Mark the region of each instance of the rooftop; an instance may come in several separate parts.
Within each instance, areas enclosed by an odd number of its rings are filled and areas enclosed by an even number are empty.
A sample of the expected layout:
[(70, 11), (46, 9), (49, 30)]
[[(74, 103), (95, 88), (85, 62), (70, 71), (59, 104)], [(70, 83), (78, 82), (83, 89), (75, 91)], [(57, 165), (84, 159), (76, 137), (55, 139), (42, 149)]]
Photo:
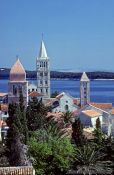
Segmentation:
[(12, 67), (10, 71), (10, 81), (25, 81), (26, 77), (26, 73), (24, 68), (19, 59), (20, 58), (18, 58), (15, 63)]
[(86, 111), (82, 111), (82, 113), (92, 118), (95, 117), (97, 117), (101, 115), (100, 113), (94, 110), (84, 110)]
[(0, 93), (0, 97), (4, 97), (5, 96), (9, 94), (7, 93)]
[(33, 97), (44, 96), (42, 94), (37, 92), (38, 91), (33, 91), (29, 93), (29, 97)]
[(80, 82), (81, 81), (89, 82), (89, 79), (86, 73), (84, 71), (82, 75)]
[(4, 112), (8, 112), (8, 104), (0, 104), (0, 110)]
[(111, 109), (113, 107), (112, 104), (113, 103), (90, 103), (90, 105), (91, 105), (98, 108), (103, 109)]

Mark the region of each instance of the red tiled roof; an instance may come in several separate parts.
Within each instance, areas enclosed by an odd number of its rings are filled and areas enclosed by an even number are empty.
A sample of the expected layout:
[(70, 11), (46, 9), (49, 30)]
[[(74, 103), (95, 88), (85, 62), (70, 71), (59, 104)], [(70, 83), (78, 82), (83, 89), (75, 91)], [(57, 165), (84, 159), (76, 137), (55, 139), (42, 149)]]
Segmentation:
[(79, 105), (80, 104), (80, 100), (78, 99), (73, 99), (73, 103), (76, 105)]
[(17, 59), (17, 60), (13, 66), (12, 67), (10, 71), (10, 81), (25, 81), (26, 79), (26, 73), (24, 68), (19, 59)]
[(6, 122), (2, 120), (0, 120), (0, 127), (5, 126), (6, 126)]
[(61, 98), (62, 96), (63, 98), (64, 93), (62, 93), (58, 95), (57, 94), (56, 99), (60, 100)]
[(29, 97), (33, 97), (44, 96), (42, 94), (37, 92), (38, 91), (33, 91), (29, 93)]
[(112, 107), (112, 103), (88, 103), (91, 105), (98, 108), (103, 109), (111, 109)]
[(4, 93), (0, 92), (0, 97), (4, 97), (4, 96), (8, 95), (8, 93)]
[(94, 110), (85, 110), (81, 112), (87, 116), (92, 117), (90, 118), (95, 117), (102, 115), (100, 113)]
[(0, 104), (0, 110), (4, 112), (8, 112), (8, 104)]
[(112, 108), (111, 113), (113, 116), (114, 114), (114, 108)]

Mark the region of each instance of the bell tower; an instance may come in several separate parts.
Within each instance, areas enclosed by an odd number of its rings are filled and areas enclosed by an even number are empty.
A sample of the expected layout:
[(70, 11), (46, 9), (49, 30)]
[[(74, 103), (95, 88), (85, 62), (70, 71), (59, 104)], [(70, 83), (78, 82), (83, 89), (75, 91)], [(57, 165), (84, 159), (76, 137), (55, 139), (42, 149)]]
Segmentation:
[(12, 67), (10, 71), (10, 79), (8, 85), (8, 103), (13, 103), (11, 102), (18, 103), (19, 103), (20, 93), (22, 93), (24, 101), (25, 106), (27, 106), (28, 100), (28, 82), (26, 80), (26, 73), (24, 68), (19, 59), (20, 58), (18, 58), (15, 63)]
[(88, 78), (86, 73), (84, 72), (83, 72), (80, 82), (80, 99), (81, 107), (82, 107), (90, 102), (90, 82), (89, 78)]
[(38, 92), (42, 94), (44, 97), (45, 98), (50, 98), (50, 65), (49, 58), (47, 54), (47, 52), (43, 41), (42, 39), (39, 53), (39, 57), (38, 55), (36, 62), (37, 78), (37, 88)]

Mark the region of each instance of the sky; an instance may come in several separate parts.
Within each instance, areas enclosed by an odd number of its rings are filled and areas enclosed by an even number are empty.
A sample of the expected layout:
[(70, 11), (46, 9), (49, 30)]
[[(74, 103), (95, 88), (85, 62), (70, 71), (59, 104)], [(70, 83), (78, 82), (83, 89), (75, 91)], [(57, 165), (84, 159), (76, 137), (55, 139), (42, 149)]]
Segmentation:
[(39, 50), (42, 37), (42, 32), (44, 40), (48, 55), (50, 58), (51, 70), (79, 71), (114, 71), (114, 0), (0, 0), (0, 67), (8, 67), (10, 68), (15, 61), (17, 54), (26, 70), (36, 70), (36, 58), (39, 54)]

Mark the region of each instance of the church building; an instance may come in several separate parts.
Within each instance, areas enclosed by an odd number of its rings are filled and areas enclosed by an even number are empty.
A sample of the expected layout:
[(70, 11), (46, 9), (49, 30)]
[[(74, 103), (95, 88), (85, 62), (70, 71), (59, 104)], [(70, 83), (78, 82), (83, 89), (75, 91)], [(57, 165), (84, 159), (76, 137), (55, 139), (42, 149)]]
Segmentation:
[(37, 91), (43, 95), (43, 98), (50, 98), (50, 63), (49, 58), (47, 54), (47, 52), (43, 41), (42, 39), (39, 53), (39, 57), (38, 55), (36, 62), (37, 78)]
[(89, 103), (90, 101), (90, 82), (89, 78), (88, 78), (86, 73), (84, 72), (83, 72), (80, 82), (80, 99), (81, 107), (82, 107)]
[(20, 58), (18, 58), (15, 63), (12, 67), (10, 71), (10, 79), (8, 85), (8, 103), (13, 103), (11, 102), (18, 103), (19, 101), (20, 93), (24, 94), (23, 95), (23, 97), (25, 105), (27, 105), (28, 101), (28, 82), (26, 80), (26, 73), (24, 68), (19, 59)]

